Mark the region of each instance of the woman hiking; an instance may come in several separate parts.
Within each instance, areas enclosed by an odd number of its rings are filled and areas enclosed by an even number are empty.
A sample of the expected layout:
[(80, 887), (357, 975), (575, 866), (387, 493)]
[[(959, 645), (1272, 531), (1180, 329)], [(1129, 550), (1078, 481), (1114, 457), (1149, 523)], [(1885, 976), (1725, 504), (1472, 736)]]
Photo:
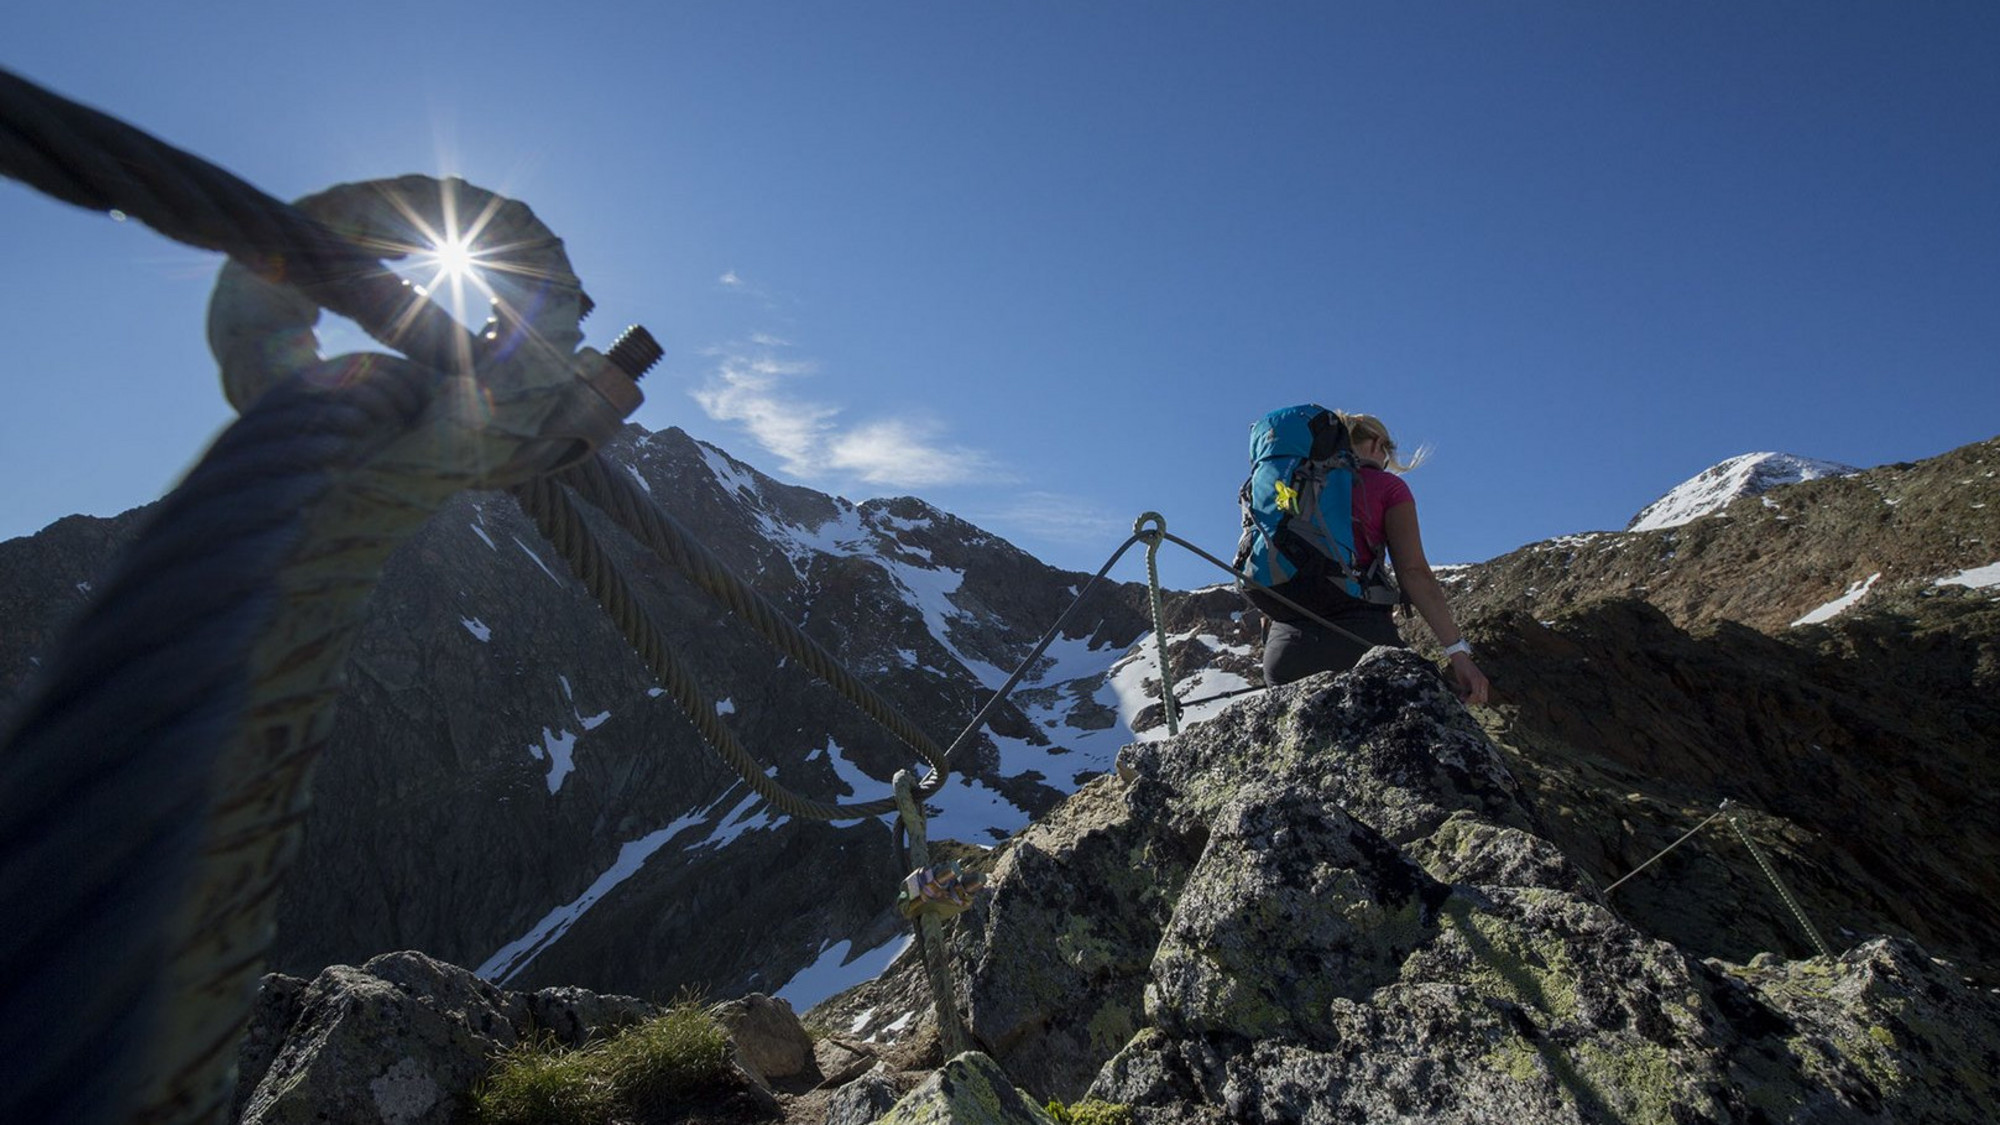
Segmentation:
[[(1450, 676), (1457, 694), (1469, 704), (1486, 704), (1490, 686), (1456, 624), (1443, 591), (1425, 556), (1413, 492), (1399, 476), (1423, 461), (1422, 451), (1408, 463), (1396, 459), (1397, 447), (1384, 424), (1376, 416), (1333, 411), (1345, 428), (1359, 472), (1352, 504), (1356, 574), (1368, 575), (1386, 555), (1405, 598), (1418, 610), (1448, 657)], [(1270, 620), (1262, 659), (1266, 682), (1275, 687), (1321, 671), (1347, 671), (1374, 645), (1405, 647), (1392, 615), (1393, 605), (1357, 598), (1341, 598), (1318, 613), (1359, 640), (1308, 620)]]

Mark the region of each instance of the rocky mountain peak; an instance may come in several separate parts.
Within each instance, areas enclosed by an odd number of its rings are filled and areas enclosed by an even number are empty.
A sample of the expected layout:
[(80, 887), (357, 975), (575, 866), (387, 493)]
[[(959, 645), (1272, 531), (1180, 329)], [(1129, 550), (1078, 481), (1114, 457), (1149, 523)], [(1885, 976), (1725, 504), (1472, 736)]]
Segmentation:
[(1626, 531), (1651, 531), (1679, 526), (1723, 510), (1739, 498), (1760, 495), (1776, 487), (1827, 477), (1848, 475), (1860, 471), (1852, 466), (1785, 453), (1761, 452), (1740, 455), (1723, 461), (1682, 483), (1640, 511), (1627, 525)]

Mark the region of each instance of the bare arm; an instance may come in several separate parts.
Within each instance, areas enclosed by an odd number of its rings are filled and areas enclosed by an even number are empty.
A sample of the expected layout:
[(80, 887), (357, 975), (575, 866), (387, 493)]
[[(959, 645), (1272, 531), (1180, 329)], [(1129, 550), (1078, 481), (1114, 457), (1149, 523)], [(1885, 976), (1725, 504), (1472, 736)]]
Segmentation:
[[(1451, 612), (1444, 590), (1433, 573), (1424, 554), (1415, 503), (1410, 501), (1388, 509), (1384, 516), (1384, 533), (1398, 582), (1441, 645), (1448, 646), (1463, 639)], [(1468, 652), (1450, 654), (1449, 660), (1459, 695), (1470, 704), (1486, 704), (1490, 685)]]

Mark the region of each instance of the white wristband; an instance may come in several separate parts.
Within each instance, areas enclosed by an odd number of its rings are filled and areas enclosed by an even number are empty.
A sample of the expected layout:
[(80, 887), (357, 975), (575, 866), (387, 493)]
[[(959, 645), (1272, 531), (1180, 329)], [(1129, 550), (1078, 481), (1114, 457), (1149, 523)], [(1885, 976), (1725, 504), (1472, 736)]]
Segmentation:
[(1462, 639), (1443, 648), (1443, 654), (1448, 657), (1455, 654), (1462, 653), (1472, 656), (1472, 648), (1466, 640)]

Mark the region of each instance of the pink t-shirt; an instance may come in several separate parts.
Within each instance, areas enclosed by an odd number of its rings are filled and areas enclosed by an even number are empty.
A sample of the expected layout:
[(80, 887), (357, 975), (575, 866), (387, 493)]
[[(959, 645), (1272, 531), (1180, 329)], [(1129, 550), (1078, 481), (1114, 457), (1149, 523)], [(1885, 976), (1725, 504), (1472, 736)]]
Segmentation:
[(1413, 492), (1399, 475), (1364, 465), (1360, 471), (1360, 488), (1354, 500), (1353, 520), (1356, 537), (1357, 568), (1365, 571), (1375, 558), (1375, 547), (1384, 543), (1384, 516), (1389, 509), (1405, 503), (1414, 503)]

